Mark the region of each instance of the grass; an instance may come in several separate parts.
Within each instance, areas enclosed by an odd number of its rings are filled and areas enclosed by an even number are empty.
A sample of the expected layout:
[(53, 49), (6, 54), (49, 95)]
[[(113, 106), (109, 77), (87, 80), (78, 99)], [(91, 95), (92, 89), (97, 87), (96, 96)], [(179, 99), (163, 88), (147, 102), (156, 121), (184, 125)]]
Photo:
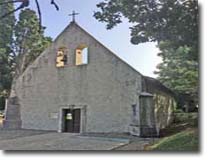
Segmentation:
[(165, 129), (161, 131), (161, 139), (148, 146), (146, 146), (145, 150), (160, 151), (198, 151), (199, 149), (199, 142), (198, 121), (197, 114), (193, 113), (183, 113), (181, 114), (177, 114), (175, 118), (175, 123), (170, 126), (170, 127)]
[(198, 135), (198, 130), (196, 129), (186, 129), (186, 130), (168, 137), (163, 138), (151, 146), (149, 146), (147, 150), (162, 151), (198, 151), (199, 142)]

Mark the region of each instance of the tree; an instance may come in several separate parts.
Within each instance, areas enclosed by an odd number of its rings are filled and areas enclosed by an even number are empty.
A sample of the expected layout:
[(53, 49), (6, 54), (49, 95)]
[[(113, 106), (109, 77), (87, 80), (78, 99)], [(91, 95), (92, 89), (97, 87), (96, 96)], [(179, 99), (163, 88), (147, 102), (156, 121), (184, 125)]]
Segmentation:
[(173, 42), (173, 48), (176, 49), (180, 46), (187, 46), (192, 48), (191, 57), (193, 59), (198, 59), (198, 4), (197, 0), (105, 0), (96, 6), (102, 10), (94, 13), (95, 18), (101, 22), (107, 23), (107, 29), (111, 29), (118, 24), (123, 22), (122, 21), (123, 16), (129, 20), (133, 25), (130, 29), (131, 29), (131, 41), (133, 44), (137, 44), (152, 41), (157, 41), (158, 43), (162, 41), (169, 41)]
[(14, 49), (17, 56), (16, 59), (16, 65), (17, 71), (16, 69), (16, 74), (17, 78), (21, 73), (23, 73), (27, 66), (33, 62), (39, 55), (51, 42), (52, 41), (50, 37), (45, 37), (44, 34), (44, 27), (42, 27), (40, 32), (39, 20), (34, 10), (26, 9), (24, 11), (23, 9), (19, 15), (19, 20), (16, 25), (15, 28), (15, 49)]
[[(20, 12), (18, 21), (15, 25), (15, 17), (11, 14), (0, 20), (0, 106), (4, 106), (5, 97), (6, 98), (9, 96), (12, 83), (12, 81), (19, 77), (24, 71), (28, 65), (30, 65), (40, 54), (52, 41), (50, 37), (44, 37), (44, 27), (41, 27), (41, 31), (40, 28), (39, 21), (36, 14), (33, 10), (25, 9)], [(6, 5), (0, 5), (0, 8), (3, 14), (7, 13), (13, 9), (11, 3)]]
[[(193, 100), (194, 105), (199, 103), (198, 102), (199, 82), (199, 71), (198, 73), (199, 66), (198, 62), (189, 58), (191, 56), (192, 48), (185, 46), (181, 46), (177, 49), (173, 49), (170, 42), (160, 42), (159, 45), (160, 52), (161, 51), (158, 56), (162, 57), (162, 63), (161, 63), (157, 66), (158, 70), (154, 73), (158, 74), (158, 79), (169, 88), (174, 91), (177, 95), (178, 100), (181, 94), (183, 100), (183, 96), (187, 96), (189, 100), (190, 99)], [(192, 108), (194, 106), (188, 106)]]
[(191, 57), (192, 48), (185, 46), (181, 46), (177, 49), (173, 49), (170, 42), (160, 42), (159, 45), (160, 51), (159, 56), (162, 57), (162, 63), (160, 63), (157, 67), (158, 71), (155, 71), (155, 74), (158, 74), (158, 79), (169, 88), (174, 91), (175, 94), (176, 92), (176, 99), (178, 103), (178, 108), (182, 108), (183, 110), (187, 112), (196, 110), (196, 107), (199, 102), (198, 98), (199, 88), (199, 63), (196, 61), (189, 58), (190, 57)]
[[(12, 66), (13, 62), (13, 53), (12, 49), (13, 37), (13, 31), (15, 23), (15, 18), (14, 14), (11, 14), (5, 18), (0, 20), (0, 110), (4, 108), (5, 98), (8, 96), (12, 81), (12, 68), (9, 66)], [(12, 4), (6, 4), (8, 5), (0, 6), (1, 15), (9, 12), (14, 9)], [(4, 0), (0, 0), (0, 3), (4, 2)]]

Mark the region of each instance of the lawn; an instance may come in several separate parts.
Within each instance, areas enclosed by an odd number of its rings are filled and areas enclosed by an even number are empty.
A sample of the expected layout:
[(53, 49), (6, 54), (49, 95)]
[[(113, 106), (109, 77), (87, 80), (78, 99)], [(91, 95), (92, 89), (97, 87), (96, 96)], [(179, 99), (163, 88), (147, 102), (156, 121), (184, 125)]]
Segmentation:
[(161, 139), (151, 144), (145, 148), (146, 150), (159, 151), (199, 151), (199, 138), (198, 121), (197, 114), (193, 113), (183, 113), (181, 114), (177, 114), (175, 119), (175, 123), (170, 126), (170, 127), (163, 130), (161, 135), (162, 137)]
[(148, 147), (148, 150), (159, 151), (198, 151), (199, 149), (199, 145), (198, 130), (196, 129), (186, 129), (186, 130), (168, 137), (163, 138), (155, 143), (151, 146)]

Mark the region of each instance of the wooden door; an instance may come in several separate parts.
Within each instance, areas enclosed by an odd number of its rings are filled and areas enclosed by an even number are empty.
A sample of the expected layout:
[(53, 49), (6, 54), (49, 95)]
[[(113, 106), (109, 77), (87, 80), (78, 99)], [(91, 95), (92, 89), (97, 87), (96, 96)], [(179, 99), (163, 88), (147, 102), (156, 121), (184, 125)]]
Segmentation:
[(73, 120), (74, 126), (73, 127), (74, 133), (80, 133), (80, 118), (81, 114), (80, 109), (75, 109), (73, 112)]
[(64, 132), (76, 133), (80, 133), (80, 123), (81, 111), (80, 109), (76, 109), (72, 110), (70, 109), (65, 109), (64, 112)]
[(67, 132), (73, 132), (74, 131), (73, 124), (73, 111), (69, 109), (67, 109), (63, 112), (65, 112), (64, 116), (65, 115), (64, 117), (65, 127), (64, 131)]

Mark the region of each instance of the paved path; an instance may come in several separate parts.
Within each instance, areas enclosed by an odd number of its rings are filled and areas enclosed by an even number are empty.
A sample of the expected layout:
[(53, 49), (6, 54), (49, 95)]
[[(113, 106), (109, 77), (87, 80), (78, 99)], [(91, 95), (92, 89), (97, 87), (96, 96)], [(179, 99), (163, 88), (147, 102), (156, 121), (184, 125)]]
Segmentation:
[(15, 133), (11, 134), (13, 139), (9, 139), (11, 138), (8, 134), (7, 136), (9, 137), (0, 138), (0, 149), (3, 150), (110, 150), (114, 148), (118, 147), (127, 143), (125, 139), (124, 140), (120, 139), (112, 139), (92, 137), (83, 137), (78, 135), (66, 133), (49, 133), (35, 132), (35, 134), (29, 135), (29, 134), (23, 137), (15, 137), (14, 134)]
[(0, 129), (0, 141), (4, 140), (15, 139), (17, 138), (30, 136), (44, 134), (49, 133), (53, 133), (48, 131), (32, 130), (22, 130), (24, 129), (18, 130), (10, 130)]

